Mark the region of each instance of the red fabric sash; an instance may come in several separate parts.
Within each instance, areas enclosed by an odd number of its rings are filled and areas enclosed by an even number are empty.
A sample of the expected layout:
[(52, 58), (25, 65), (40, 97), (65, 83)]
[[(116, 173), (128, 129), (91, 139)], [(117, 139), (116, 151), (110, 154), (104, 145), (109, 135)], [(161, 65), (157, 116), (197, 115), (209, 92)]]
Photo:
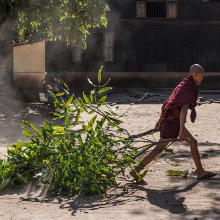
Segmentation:
[(166, 119), (168, 110), (169, 110), (184, 106), (185, 105), (189, 105), (189, 107), (191, 111), (190, 117), (192, 122), (194, 123), (196, 119), (196, 112), (195, 108), (197, 104), (198, 94), (198, 86), (196, 85), (194, 80), (192, 76), (188, 76), (181, 81), (173, 91), (171, 95), (169, 96), (165, 102), (162, 107), (162, 112), (160, 124), (167, 120)]

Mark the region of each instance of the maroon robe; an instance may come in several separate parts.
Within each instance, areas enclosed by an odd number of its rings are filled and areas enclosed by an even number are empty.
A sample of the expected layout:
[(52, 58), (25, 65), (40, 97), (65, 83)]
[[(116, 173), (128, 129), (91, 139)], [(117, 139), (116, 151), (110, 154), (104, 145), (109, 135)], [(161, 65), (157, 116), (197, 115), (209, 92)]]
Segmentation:
[(189, 108), (191, 111), (190, 117), (192, 122), (194, 123), (196, 119), (196, 113), (195, 108), (197, 104), (198, 94), (198, 87), (195, 82), (192, 76), (188, 76), (181, 81), (173, 91), (171, 95), (169, 96), (165, 102), (162, 107), (162, 110), (160, 122), (160, 136), (165, 139), (168, 138), (177, 138), (179, 133), (180, 125), (180, 115), (181, 107), (185, 105), (189, 105)]

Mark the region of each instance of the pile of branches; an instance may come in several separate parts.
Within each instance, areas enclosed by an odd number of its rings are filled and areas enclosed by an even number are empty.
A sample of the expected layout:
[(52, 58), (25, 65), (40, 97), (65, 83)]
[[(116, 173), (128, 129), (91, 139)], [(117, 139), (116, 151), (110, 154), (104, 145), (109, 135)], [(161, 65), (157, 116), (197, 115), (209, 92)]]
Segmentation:
[[(68, 94), (68, 90), (67, 85), (64, 91), (56, 94), (52, 93), (55, 108), (53, 121), (45, 121), (41, 127), (39, 128), (29, 121), (23, 121), (22, 128), (27, 141), (20, 141), (9, 147), (7, 157), (0, 160), (0, 190), (4, 190), (7, 186), (18, 185), (23, 185), (33, 181), (41, 182), (44, 186), (44, 193), (51, 196), (64, 195), (79, 195), (104, 194), (109, 188), (117, 185), (116, 179), (119, 174), (123, 173), (126, 167), (130, 167), (135, 165), (135, 159), (155, 144), (149, 142), (139, 151), (133, 144), (135, 137), (130, 136), (126, 130), (121, 127), (122, 123), (121, 119), (110, 107), (106, 102), (107, 97), (105, 93), (112, 89), (105, 84), (102, 84), (102, 67), (98, 74), (98, 84), (88, 81), (93, 85), (93, 89), (89, 94), (83, 93), (81, 98)], [(68, 96), (67, 100), (60, 98)], [(90, 119), (85, 121), (85, 115)]]

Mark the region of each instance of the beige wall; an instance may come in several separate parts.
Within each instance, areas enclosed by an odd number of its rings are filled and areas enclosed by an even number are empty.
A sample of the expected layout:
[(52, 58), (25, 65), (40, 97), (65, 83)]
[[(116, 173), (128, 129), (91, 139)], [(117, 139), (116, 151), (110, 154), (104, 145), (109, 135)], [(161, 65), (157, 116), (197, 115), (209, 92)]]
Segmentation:
[(42, 42), (35, 42), (37, 43), (18, 45), (13, 47), (13, 76), (15, 85), (20, 87), (31, 88), (40, 88), (42, 84), (42, 80), (44, 79), (45, 75), (45, 41), (40, 41)]
[(43, 85), (43, 81), (45, 78), (45, 73), (34, 73), (28, 72), (26, 73), (14, 73), (14, 75), (13, 79), (16, 86), (20, 88), (38, 89), (41, 89)]

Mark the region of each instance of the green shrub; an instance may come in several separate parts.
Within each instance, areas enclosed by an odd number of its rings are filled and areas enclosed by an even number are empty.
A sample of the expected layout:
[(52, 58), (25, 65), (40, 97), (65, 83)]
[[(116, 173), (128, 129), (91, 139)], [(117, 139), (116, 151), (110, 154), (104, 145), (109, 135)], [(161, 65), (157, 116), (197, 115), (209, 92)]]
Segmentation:
[[(105, 95), (107, 91), (112, 89), (105, 84), (101, 86), (102, 76), (102, 67), (98, 74), (98, 86), (90, 81), (94, 88), (89, 94), (83, 93), (82, 98), (71, 95), (67, 101), (59, 101), (59, 97), (66, 95), (63, 93), (53, 94), (55, 109), (53, 121), (45, 121), (39, 129), (33, 123), (23, 120), (22, 127), (24, 135), (29, 141), (20, 141), (9, 148), (6, 160), (0, 160), (0, 191), (9, 185), (20, 184), (25, 184), (34, 180), (42, 182), (45, 186), (44, 190), (49, 195), (69, 195), (82, 194), (86, 195), (97, 194), (103, 194), (111, 187), (116, 185), (116, 178), (124, 169), (124, 167), (134, 164), (134, 156), (137, 152), (135, 147), (132, 146), (131, 139), (127, 138), (126, 131), (120, 127), (122, 122), (117, 114), (106, 103), (107, 96)], [(85, 115), (90, 118), (87, 122), (85, 119)]]

